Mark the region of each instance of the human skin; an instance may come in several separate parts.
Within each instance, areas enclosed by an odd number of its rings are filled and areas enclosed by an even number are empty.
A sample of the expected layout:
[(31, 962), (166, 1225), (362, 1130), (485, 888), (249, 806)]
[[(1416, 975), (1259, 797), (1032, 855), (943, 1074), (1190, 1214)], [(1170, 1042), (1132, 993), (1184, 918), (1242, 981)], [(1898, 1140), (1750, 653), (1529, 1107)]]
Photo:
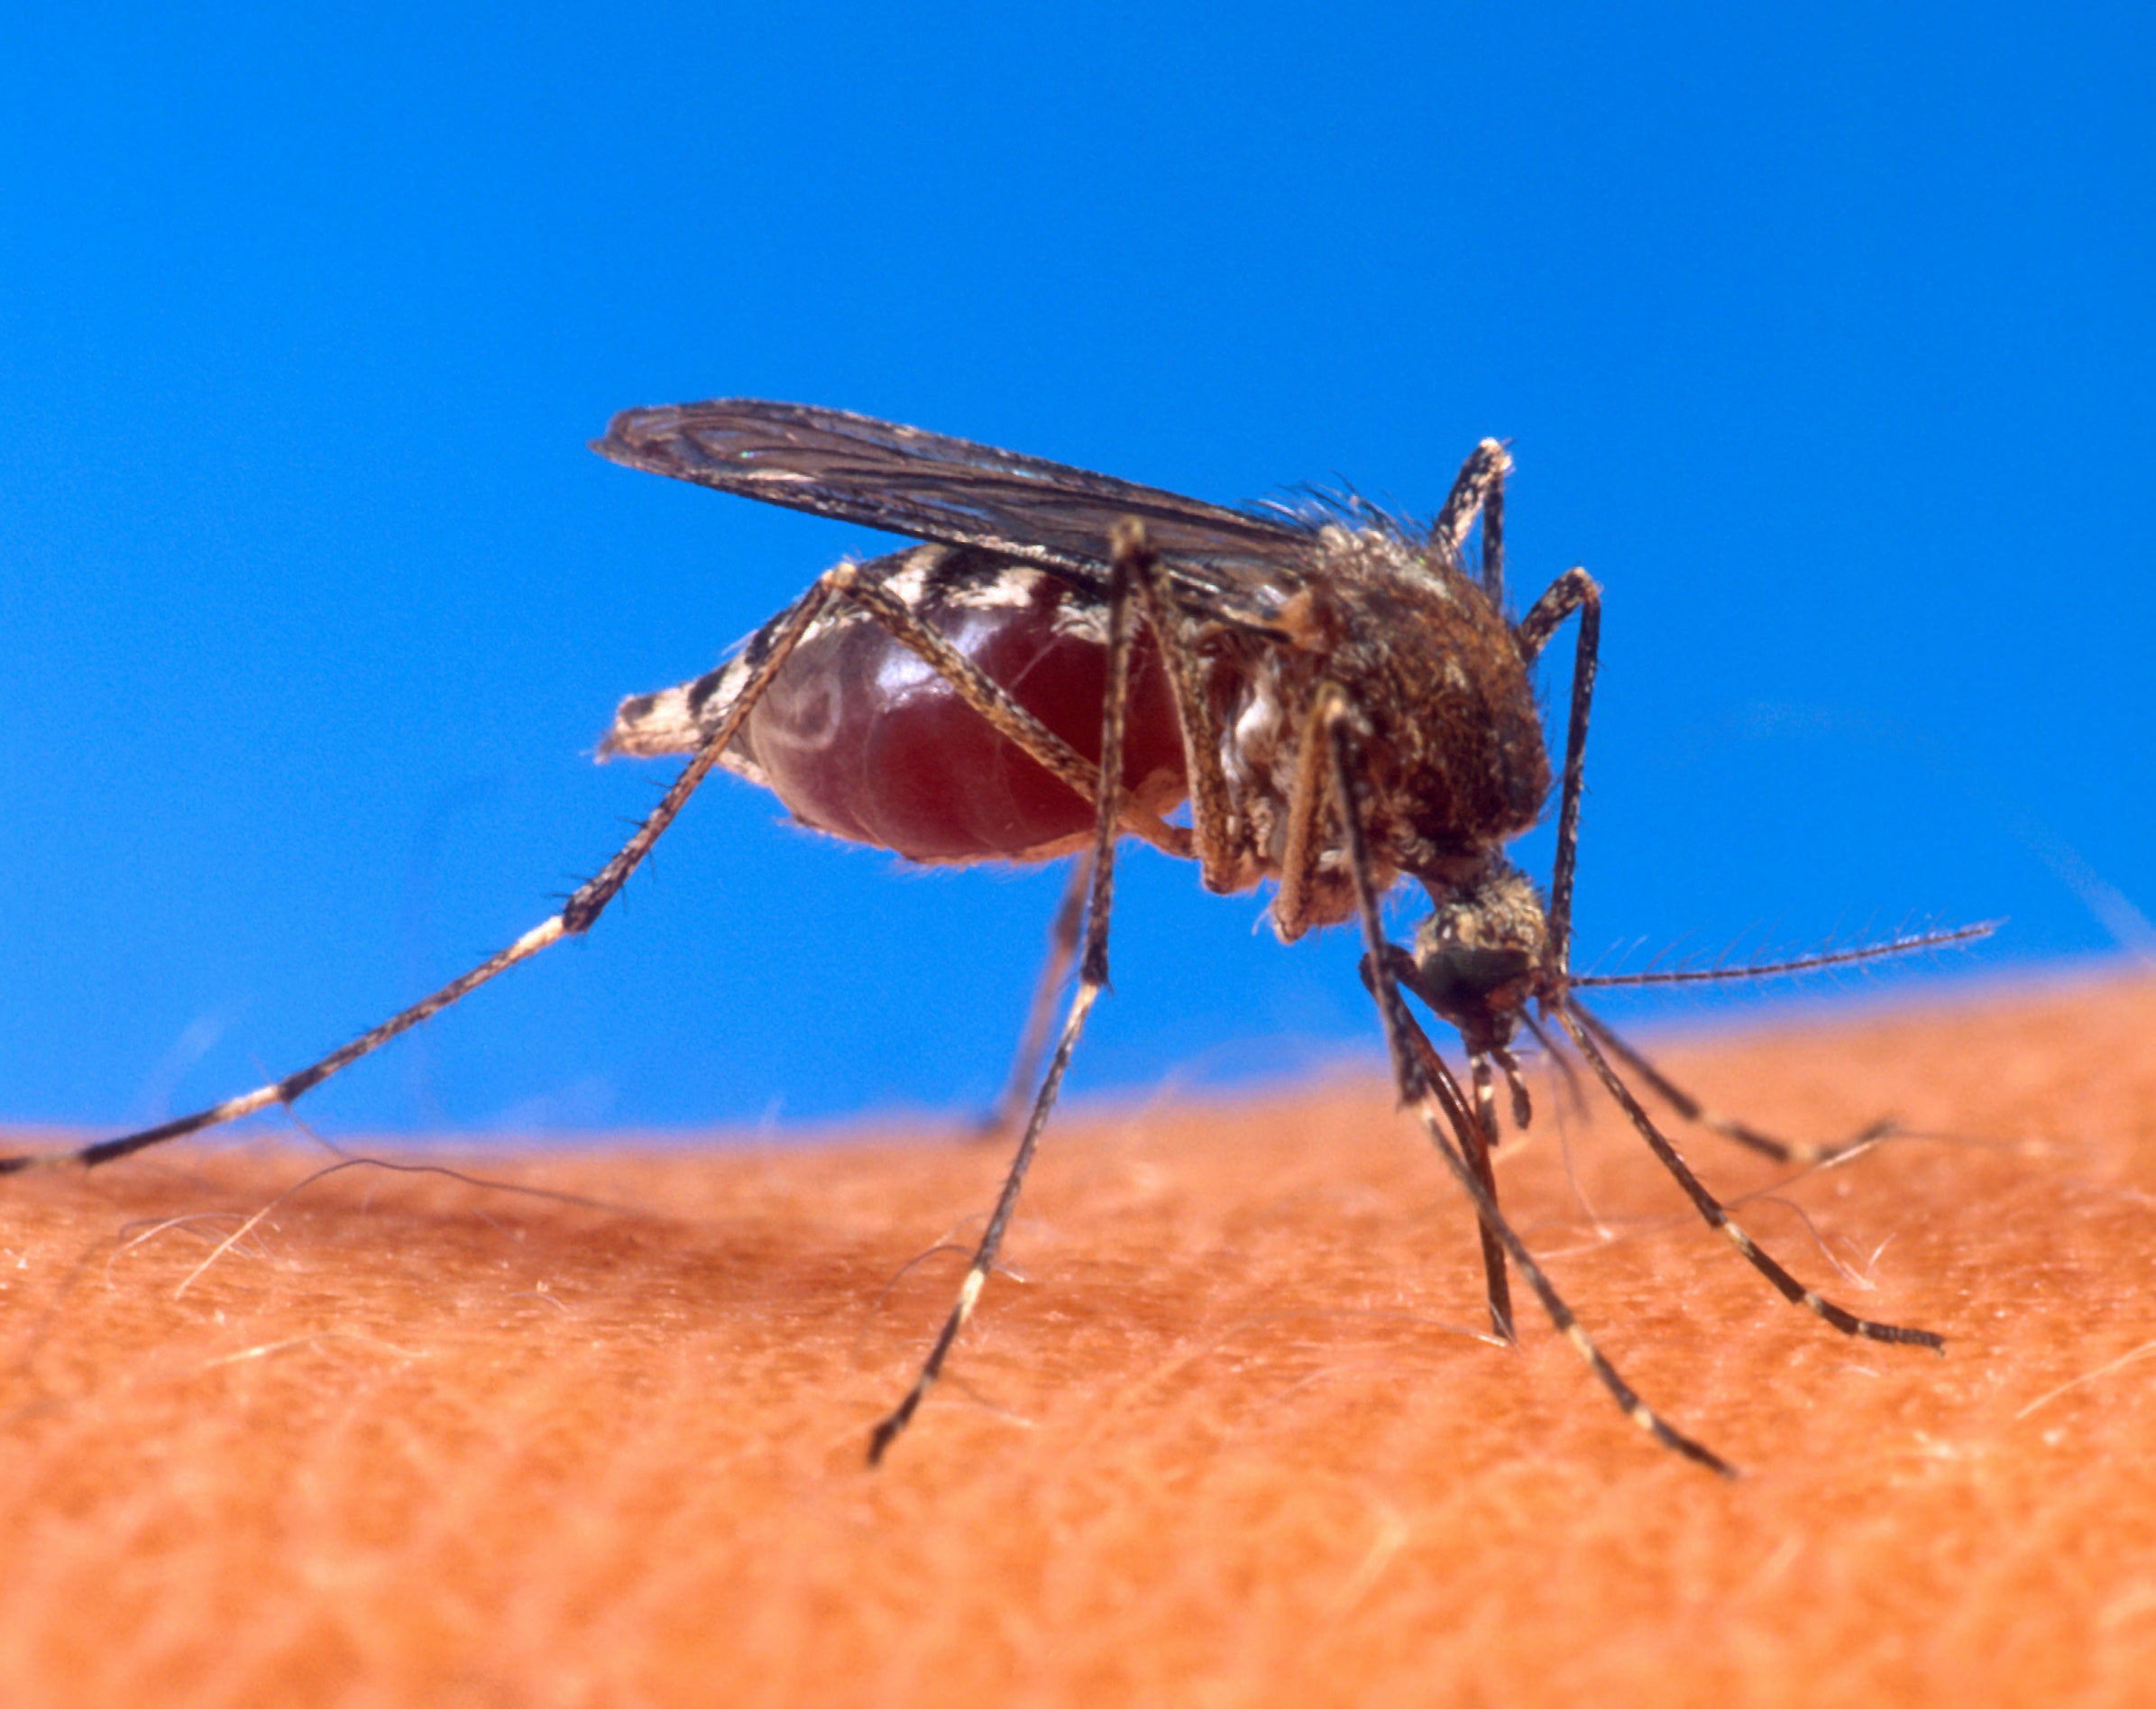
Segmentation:
[(299, 1187), (223, 1251), (217, 1244), (323, 1163), (292, 1144), (175, 1153), (0, 1182), (0, 1696), (10, 1702), (1197, 1702), (2142, 1700), (2156, 1660), (2156, 984), (2115, 974), (1656, 1044), (1667, 1069), (1775, 1132), (1830, 1138), (1889, 1111), (1923, 1133), (1800, 1179), (1694, 1130), (1673, 1129), (1702, 1173), (1734, 1199), (1749, 1228), (1808, 1282), (1864, 1313), (1942, 1332), (1948, 1353), (1850, 1342), (1779, 1299), (1697, 1219), (1619, 1119), (1569, 1112), (1542, 1080), (1537, 1128), (1498, 1154), (1504, 1202), (1600, 1343), (1655, 1406), (1744, 1468), (1727, 1483), (1656, 1447), (1621, 1416), (1518, 1287), (1519, 1346), (1483, 1339), (1478, 1245), (1460, 1196), (1380, 1086), (1343, 1082), (1232, 1101), (1074, 1109), (1042, 1153), (1000, 1273), (940, 1385), (880, 1471), (863, 1465), (869, 1427), (901, 1394), (949, 1300), (1005, 1159), (925, 1135), (465, 1159), (473, 1175), (603, 1200), (589, 1205), (362, 1166)]

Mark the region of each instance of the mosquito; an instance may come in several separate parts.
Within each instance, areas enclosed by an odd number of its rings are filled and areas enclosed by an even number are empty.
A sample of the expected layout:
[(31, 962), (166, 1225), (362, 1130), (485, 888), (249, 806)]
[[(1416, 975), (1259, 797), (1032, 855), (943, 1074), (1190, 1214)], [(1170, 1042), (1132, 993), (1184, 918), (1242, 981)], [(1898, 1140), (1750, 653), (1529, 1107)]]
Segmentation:
[[(868, 1461), (878, 1463), (928, 1395), (985, 1290), (1087, 1017), (1106, 986), (1115, 850), (1126, 835), (1197, 863), (1204, 887), (1225, 896), (1269, 887), (1271, 921), (1283, 942), (1334, 924), (1356, 927), (1397, 1092), (1475, 1210), (1493, 1334), (1513, 1340), (1512, 1267), (1625, 1414), (1666, 1448), (1724, 1475), (1731, 1465), (1649, 1409), (1595, 1344), (1501, 1211), (1490, 1155), (1500, 1141), (1498, 1081), (1521, 1129), (1533, 1111), (1513, 1045), (1523, 1030), (1550, 1047), (1567, 1040), (1699, 1212), (1783, 1296), (1850, 1337), (1944, 1350), (1939, 1335), (1858, 1317), (1800, 1282), (1751, 1237), (1693, 1172), (1618, 1070), (1621, 1065), (1682, 1117), (1786, 1163), (1830, 1162), (1889, 1131), (1882, 1123), (1833, 1146), (1787, 1142), (1706, 1108), (1581, 1002), (1581, 989), (1629, 980), (1574, 977), (1568, 957), (1586, 740), (1598, 654), (1601, 590), (1582, 567), (1563, 573), (1515, 620), (1507, 611), (1502, 528), (1508, 451), (1486, 439), (1469, 455), (1434, 522), (1417, 526), (1352, 499), (1238, 509), (837, 409), (739, 399), (623, 411), (592, 448), (626, 465), (917, 540), (891, 555), (836, 564), (707, 675), (620, 703), (601, 757), (689, 757), (653, 813), (557, 913), (436, 992), (295, 1074), (188, 1116), (67, 1153), (0, 1158), (0, 1172), (60, 1162), (92, 1167), (297, 1098), (548, 945), (588, 931), (714, 767), (769, 788), (803, 824), (928, 864), (1076, 859), (1014, 1082), (1031, 1095), (1014, 1156), (957, 1296), (909, 1391), (870, 1435)], [(1553, 871), (1546, 897), (1504, 851), (1543, 816), (1554, 784), (1530, 673), (1559, 626), (1578, 620)], [(1385, 937), (1380, 905), (1396, 886), (1419, 885), (1431, 908), (1405, 947)], [(1964, 941), (1991, 929), (1980, 924), (1802, 960), (1808, 967)], [(1464, 1087), (1433, 1044), (1407, 996), (1458, 1034), (1469, 1068)], [(1078, 970), (1044, 1071), (1037, 1054), (1072, 960)]]

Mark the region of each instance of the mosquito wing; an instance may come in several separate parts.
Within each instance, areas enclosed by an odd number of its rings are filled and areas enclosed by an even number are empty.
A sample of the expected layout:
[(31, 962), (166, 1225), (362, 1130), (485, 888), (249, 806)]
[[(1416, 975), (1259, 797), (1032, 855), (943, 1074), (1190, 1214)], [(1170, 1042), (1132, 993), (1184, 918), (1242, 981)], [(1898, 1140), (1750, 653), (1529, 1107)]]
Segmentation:
[(592, 448), (617, 463), (761, 501), (925, 540), (974, 547), (1042, 565), (1105, 595), (1109, 530), (1121, 517), (1142, 519), (1188, 606), (1228, 622), (1265, 626), (1302, 584), (1314, 530), (1291, 518), (1257, 515), (1073, 467), (835, 409), (750, 400), (725, 400), (622, 411)]

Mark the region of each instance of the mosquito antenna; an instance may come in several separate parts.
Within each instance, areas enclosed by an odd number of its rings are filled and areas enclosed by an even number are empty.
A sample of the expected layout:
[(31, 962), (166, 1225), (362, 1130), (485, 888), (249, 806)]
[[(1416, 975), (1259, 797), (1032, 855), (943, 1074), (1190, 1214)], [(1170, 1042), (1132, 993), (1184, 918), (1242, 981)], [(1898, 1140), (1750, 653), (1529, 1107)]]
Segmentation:
[(1589, 975), (1573, 977), (1566, 982), (1571, 988), (1604, 988), (1739, 981), (1797, 974), (1885, 959), (1978, 941), (1994, 933), (2005, 922), (1995, 920), (1958, 927), (1906, 934), (1887, 941), (1835, 951), (1820, 951), (1773, 962), (1754, 962), (1693, 969), (1671, 969), (1625, 975)]

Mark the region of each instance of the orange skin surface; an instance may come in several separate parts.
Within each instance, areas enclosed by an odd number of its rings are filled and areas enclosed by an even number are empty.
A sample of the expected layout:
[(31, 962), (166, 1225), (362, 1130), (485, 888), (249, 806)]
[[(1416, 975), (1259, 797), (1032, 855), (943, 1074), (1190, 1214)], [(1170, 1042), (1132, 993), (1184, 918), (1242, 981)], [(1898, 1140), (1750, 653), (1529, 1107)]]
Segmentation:
[(1619, 1119), (1567, 1113), (1543, 1081), (1537, 1131), (1498, 1154), (1504, 1200), (1603, 1348), (1655, 1406), (1746, 1468), (1726, 1484), (1656, 1447), (1619, 1415), (1519, 1287), (1520, 1347), (1484, 1342), (1475, 1236), (1457, 1192), (1380, 1086), (1345, 1081), (1236, 1102), (1072, 1110), (1050, 1136), (999, 1273), (940, 1386), (879, 1473), (862, 1466), (868, 1428), (902, 1393), (961, 1273), (1005, 1154), (926, 1138), (481, 1158), (477, 1173), (605, 1199), (601, 1209), (362, 1167), (305, 1186), (221, 1254), (216, 1245), (318, 1164), (294, 1145), (177, 1149), (98, 1171), (0, 1182), (0, 1697), (10, 1703), (1242, 1702), (2146, 1701), (2156, 1660), (2156, 982), (2114, 974), (1794, 1022), (1656, 1052), (1711, 1103), (1790, 1135), (1835, 1137), (1886, 1111), (1952, 1140), (1902, 1139), (1799, 1180), (1702, 1133), (1672, 1129), (1699, 1165), (1748, 1227), (1807, 1281), (1864, 1313), (1943, 1332), (1949, 1355), (1849, 1342), (1777, 1297), (1693, 1217)]

